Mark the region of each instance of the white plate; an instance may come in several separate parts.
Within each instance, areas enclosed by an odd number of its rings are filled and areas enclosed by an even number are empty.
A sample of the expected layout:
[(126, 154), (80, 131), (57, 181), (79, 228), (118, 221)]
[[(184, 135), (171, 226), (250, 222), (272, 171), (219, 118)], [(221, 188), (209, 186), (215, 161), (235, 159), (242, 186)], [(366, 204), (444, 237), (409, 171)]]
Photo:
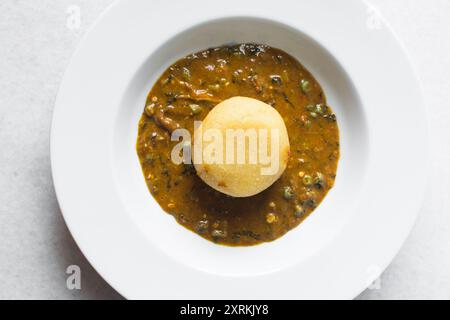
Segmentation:
[[(118, 1), (106, 12), (85, 37), (73, 58), (62, 83), (55, 108), (51, 140), (52, 168), (58, 199), (66, 221), (77, 243), (90, 262), (109, 284), (127, 298), (246, 299), (353, 298), (368, 286), (385, 268), (397, 252), (411, 229), (420, 206), (426, 182), (427, 146), (426, 124), (420, 86), (403, 49), (391, 31), (364, 2), (356, 0), (284, 1), (269, 2), (230, 0), (219, 6), (213, 1), (135, 1)], [(147, 190), (135, 150), (138, 120), (143, 109), (146, 96), (154, 81), (167, 66), (188, 53), (229, 42), (250, 42), (265, 43), (284, 50), (296, 57), (308, 68), (323, 86), (329, 102), (337, 114), (341, 132), (341, 158), (336, 185), (316, 211), (300, 226), (277, 241), (250, 248), (231, 248), (215, 245), (184, 229), (160, 209)]]

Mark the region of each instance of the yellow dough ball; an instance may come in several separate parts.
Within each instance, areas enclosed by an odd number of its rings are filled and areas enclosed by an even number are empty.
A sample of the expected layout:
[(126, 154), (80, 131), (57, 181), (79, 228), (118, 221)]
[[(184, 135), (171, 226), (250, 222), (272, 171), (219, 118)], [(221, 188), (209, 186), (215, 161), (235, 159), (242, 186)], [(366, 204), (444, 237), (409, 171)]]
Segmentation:
[(221, 192), (234, 197), (247, 197), (255, 195), (270, 187), (282, 174), (286, 168), (290, 151), (289, 139), (285, 123), (276, 109), (265, 103), (255, 99), (243, 97), (233, 97), (222, 102), (213, 108), (195, 131), (195, 140), (194, 163), (198, 176), (211, 187)]

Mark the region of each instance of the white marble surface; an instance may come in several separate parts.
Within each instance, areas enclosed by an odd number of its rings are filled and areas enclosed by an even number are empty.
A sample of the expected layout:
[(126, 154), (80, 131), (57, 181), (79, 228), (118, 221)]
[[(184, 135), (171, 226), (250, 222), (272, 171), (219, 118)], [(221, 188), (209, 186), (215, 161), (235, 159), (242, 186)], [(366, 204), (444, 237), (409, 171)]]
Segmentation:
[[(0, 299), (121, 299), (120, 295), (107, 285), (88, 263), (75, 244), (66, 227), (59, 210), (52, 184), (49, 154), (49, 136), (51, 116), (58, 87), (69, 60), (80, 38), (97, 17), (113, 0), (1, 0), (0, 6)], [(450, 298), (450, 105), (448, 100), (450, 88), (450, 0), (371, 0), (389, 22), (408, 48), (422, 80), (429, 113), (432, 158), (431, 181), (420, 216), (409, 238), (399, 254), (382, 276), (379, 289), (365, 291), (359, 299), (383, 299)], [(70, 265), (80, 265), (82, 272), (82, 290), (67, 290), (65, 269)], [(67, 10), (72, 4), (81, 8), (81, 24), (79, 29), (72, 30), (67, 27)]]

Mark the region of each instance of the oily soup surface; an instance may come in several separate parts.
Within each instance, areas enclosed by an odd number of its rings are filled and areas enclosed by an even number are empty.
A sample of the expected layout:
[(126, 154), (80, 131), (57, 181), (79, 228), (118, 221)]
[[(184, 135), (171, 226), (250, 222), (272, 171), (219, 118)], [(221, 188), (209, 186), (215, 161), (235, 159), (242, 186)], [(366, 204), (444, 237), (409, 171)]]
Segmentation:
[[(139, 123), (137, 150), (148, 188), (163, 210), (174, 216), (178, 223), (207, 239), (221, 244), (233, 246), (247, 246), (275, 240), (301, 223), (320, 203), (334, 184), (339, 156), (339, 133), (336, 117), (327, 103), (321, 86), (299, 62), (283, 51), (263, 45), (241, 44), (214, 48), (190, 55), (178, 61), (167, 69), (153, 87), (149, 94), (144, 112)], [(276, 108), (285, 121), (289, 136), (291, 152), (287, 168), (279, 180), (260, 194), (246, 198), (234, 198), (221, 193), (208, 186), (197, 176), (193, 165), (175, 165), (171, 159), (171, 152), (177, 141), (171, 141), (171, 132), (178, 128), (186, 128), (193, 134), (194, 120), (202, 120), (216, 104), (235, 95), (258, 99)]]

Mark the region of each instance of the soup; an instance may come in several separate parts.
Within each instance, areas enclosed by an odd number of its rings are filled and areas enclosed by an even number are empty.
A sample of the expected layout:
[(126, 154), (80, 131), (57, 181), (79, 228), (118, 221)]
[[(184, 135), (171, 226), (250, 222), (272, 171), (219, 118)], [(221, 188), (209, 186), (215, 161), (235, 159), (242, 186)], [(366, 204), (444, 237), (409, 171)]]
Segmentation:
[[(180, 225), (215, 243), (231, 246), (250, 246), (277, 239), (296, 227), (314, 211), (334, 185), (340, 153), (338, 123), (335, 115), (327, 103), (325, 95), (320, 85), (308, 71), (294, 58), (281, 50), (264, 45), (252, 44), (241, 44), (212, 48), (192, 54), (176, 62), (164, 71), (149, 93), (144, 111), (139, 123), (137, 151), (148, 188), (163, 210), (173, 216)], [(185, 128), (193, 134), (195, 121), (203, 120), (210, 110), (222, 101), (236, 96), (253, 98), (267, 103), (277, 110), (284, 120), (289, 135), (290, 152), (286, 170), (276, 182), (267, 189), (251, 197), (237, 198), (226, 195), (210, 187), (197, 176), (194, 166), (189, 164), (176, 165), (171, 159), (171, 151), (178, 141), (171, 141), (171, 133), (178, 128)]]

